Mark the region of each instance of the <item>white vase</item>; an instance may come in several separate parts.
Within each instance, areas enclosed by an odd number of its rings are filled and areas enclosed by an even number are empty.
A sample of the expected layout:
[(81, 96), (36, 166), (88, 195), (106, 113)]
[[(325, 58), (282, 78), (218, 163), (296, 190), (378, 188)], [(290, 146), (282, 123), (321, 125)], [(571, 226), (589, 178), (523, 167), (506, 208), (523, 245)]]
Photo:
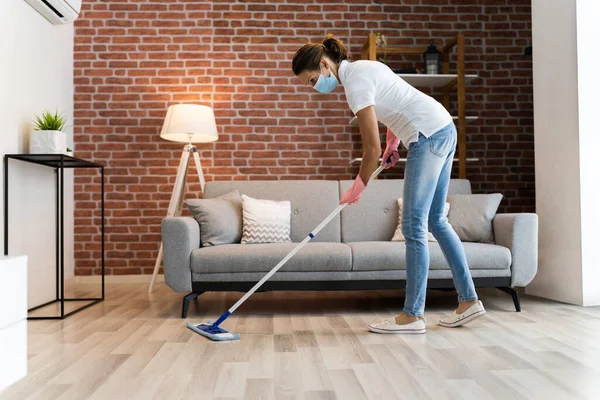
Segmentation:
[(63, 154), (66, 152), (67, 144), (67, 136), (65, 132), (59, 131), (51, 131), (35, 130), (31, 132), (29, 149), (31, 154)]

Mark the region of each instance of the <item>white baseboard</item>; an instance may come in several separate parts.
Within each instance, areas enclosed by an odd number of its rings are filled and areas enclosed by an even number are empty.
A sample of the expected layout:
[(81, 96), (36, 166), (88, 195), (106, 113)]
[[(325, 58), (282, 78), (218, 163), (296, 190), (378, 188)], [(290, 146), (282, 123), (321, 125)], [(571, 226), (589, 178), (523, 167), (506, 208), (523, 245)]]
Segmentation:
[[(27, 316), (28, 272), (28, 258), (25, 256), (17, 256), (7, 257), (0, 257), (0, 329), (20, 321), (26, 320)], [(0, 363), (2, 363), (2, 356), (0, 352)]]
[(27, 320), (23, 320), (8, 326), (0, 329), (0, 392), (26, 376), (27, 372)]
[(27, 265), (28, 259), (25, 255), (15, 257), (0, 257), (0, 392), (27, 375), (27, 291), (28, 287), (27, 282), (28, 276)]
[[(142, 283), (149, 284), (153, 275), (105, 275), (105, 284), (114, 284), (137, 283)], [(99, 276), (76, 276), (67, 281), (79, 284), (99, 284), (101, 277)], [(155, 284), (164, 283), (164, 275), (157, 275), (156, 279)]]

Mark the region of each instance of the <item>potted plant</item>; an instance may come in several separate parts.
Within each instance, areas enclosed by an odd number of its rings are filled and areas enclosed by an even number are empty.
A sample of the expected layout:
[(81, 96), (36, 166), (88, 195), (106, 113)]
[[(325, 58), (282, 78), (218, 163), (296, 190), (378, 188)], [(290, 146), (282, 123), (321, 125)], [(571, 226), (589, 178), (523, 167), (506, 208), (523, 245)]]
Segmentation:
[(387, 65), (389, 60), (388, 61), (387, 54), (387, 37), (378, 32), (377, 31), (376, 38), (376, 46), (379, 50), (379, 48), (383, 49), (384, 53), (384, 57), (379, 57), (378, 60), (383, 63)]
[(44, 110), (41, 116), (35, 115), (33, 130), (30, 139), (30, 153), (35, 154), (68, 154), (67, 143), (67, 136), (64, 131), (66, 124), (66, 118), (57, 111), (54, 114)]

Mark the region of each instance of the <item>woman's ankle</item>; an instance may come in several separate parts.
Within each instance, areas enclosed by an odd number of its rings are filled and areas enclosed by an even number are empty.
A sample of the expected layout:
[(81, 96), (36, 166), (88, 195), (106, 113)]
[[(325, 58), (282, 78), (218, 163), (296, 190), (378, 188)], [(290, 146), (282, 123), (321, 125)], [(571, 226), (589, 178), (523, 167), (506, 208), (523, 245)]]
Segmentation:
[(459, 302), (459, 304), (456, 310), (459, 314), (466, 311), (466, 310), (472, 306), (477, 303), (478, 300), (467, 300), (469, 301), (465, 301)]
[(401, 325), (410, 323), (415, 322), (422, 318), (423, 317), (419, 317), (410, 315), (403, 313), (399, 314), (396, 318), (395, 317), (396, 323)]

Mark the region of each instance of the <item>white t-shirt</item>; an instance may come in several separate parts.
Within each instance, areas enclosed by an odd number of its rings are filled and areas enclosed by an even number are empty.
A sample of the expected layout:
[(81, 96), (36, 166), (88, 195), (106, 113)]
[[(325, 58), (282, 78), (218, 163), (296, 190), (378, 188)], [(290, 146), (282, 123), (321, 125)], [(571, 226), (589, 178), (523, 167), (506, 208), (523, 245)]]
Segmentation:
[(343, 60), (339, 67), (338, 74), (344, 89), (348, 104), (354, 114), (364, 108), (373, 105), (378, 120), (388, 127), (402, 142), (406, 148), (412, 142), (417, 141), (419, 132), (428, 137), (452, 122), (452, 117), (438, 101), (414, 88), (398, 76), (386, 65), (378, 61), (362, 60), (351, 62)]

